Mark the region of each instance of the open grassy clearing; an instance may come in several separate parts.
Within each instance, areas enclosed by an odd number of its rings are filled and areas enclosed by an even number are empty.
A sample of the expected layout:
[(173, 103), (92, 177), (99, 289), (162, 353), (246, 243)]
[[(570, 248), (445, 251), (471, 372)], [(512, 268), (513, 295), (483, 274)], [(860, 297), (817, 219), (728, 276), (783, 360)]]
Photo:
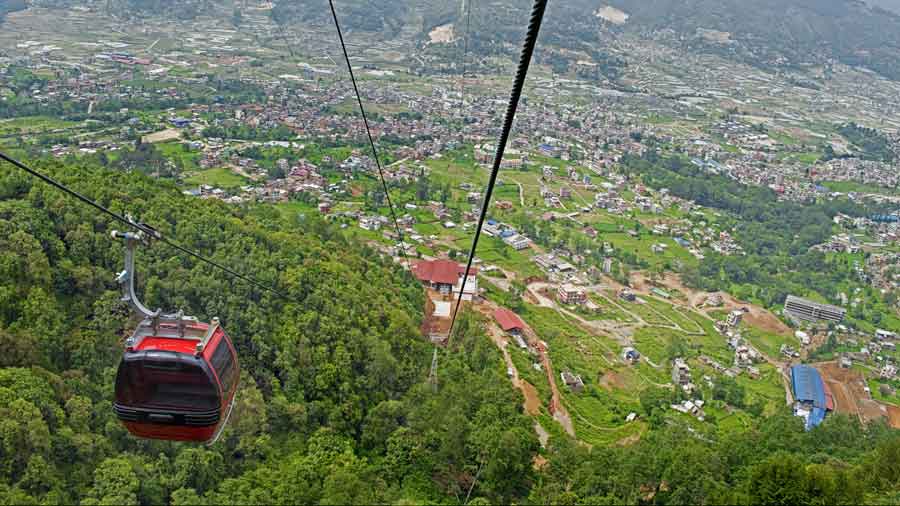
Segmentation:
[(548, 343), (553, 363), (558, 372), (569, 370), (584, 377), (594, 377), (601, 368), (607, 368), (614, 365), (615, 345), (612, 341), (590, 334), (581, 329), (578, 325), (559, 314), (554, 309), (538, 307), (526, 304), (522, 315), (543, 340)]
[(199, 162), (203, 153), (199, 150), (193, 150), (186, 144), (179, 142), (167, 142), (154, 145), (155, 147), (164, 156), (168, 159), (180, 159), (183, 169), (187, 171), (195, 171), (199, 169)]
[[(677, 245), (673, 238), (653, 235), (646, 233), (640, 233), (636, 238), (625, 232), (603, 233), (600, 239), (610, 242), (614, 248), (634, 253), (637, 257), (646, 261), (652, 266), (680, 263), (686, 266), (697, 265), (697, 259), (686, 250)], [(654, 253), (652, 249), (655, 244), (661, 244), (666, 245), (666, 249), (660, 253)]]
[(685, 316), (673, 305), (669, 303), (653, 297), (642, 297), (651, 308), (671, 322), (677, 325), (688, 333), (700, 333), (704, 332), (703, 328), (695, 321)]
[[(524, 278), (543, 275), (537, 266), (532, 262), (529, 249), (517, 251), (508, 246), (499, 239), (492, 237), (482, 236), (475, 255), (487, 264), (495, 264), (515, 272)], [(472, 239), (470, 233), (454, 241), (454, 245), (461, 251), (468, 253)]]
[(851, 193), (849, 192), (864, 193), (869, 193), (887, 195), (900, 195), (900, 189), (896, 188), (890, 188), (850, 181), (830, 181), (821, 183), (827, 188), (832, 191), (836, 192)]
[[(580, 375), (585, 383), (585, 390), (580, 394), (574, 393), (557, 380), (564, 402), (572, 417), (579, 438), (590, 444), (610, 444), (643, 432), (644, 427), (641, 423), (624, 424), (625, 417), (631, 412), (640, 410), (635, 391), (645, 382), (621, 364), (617, 363), (612, 355), (615, 344), (590, 335), (552, 309), (528, 305), (523, 315), (529, 323), (548, 344), (555, 375), (567, 371)], [(607, 375), (618, 378), (609, 382), (603, 380)], [(536, 385), (543, 396), (542, 387)]]
[(614, 321), (624, 323), (637, 323), (637, 320), (622, 307), (608, 298), (600, 294), (590, 293), (589, 298), (596, 304), (601, 307), (601, 311), (599, 315), (584, 316), (589, 320)]
[(57, 130), (68, 129), (82, 125), (83, 123), (64, 120), (43, 116), (31, 116), (9, 119), (4, 119), (0, 120), (0, 135), (19, 134), (30, 134), (46, 132)]
[(648, 300), (647, 296), (641, 299), (648, 302), (643, 303), (639, 302), (631, 302), (621, 301), (620, 305), (626, 309), (637, 315), (645, 321), (648, 325), (655, 326), (671, 326), (675, 323), (669, 319), (655, 308)]
[(236, 174), (227, 168), (216, 168), (194, 173), (191, 177), (185, 179), (185, 183), (189, 185), (208, 185), (223, 188), (232, 188), (241, 186), (248, 183), (247, 179)]
[(313, 205), (298, 201), (291, 201), (293, 202), (282, 203), (277, 205), (276, 208), (280, 212), (287, 217), (292, 217), (301, 214), (318, 213), (318, 209)]
[(576, 436), (589, 444), (607, 446), (644, 433), (647, 427), (644, 423), (637, 421), (626, 424), (625, 419), (630, 412), (640, 412), (638, 404), (631, 400), (622, 398), (602, 390), (594, 389), (589, 392), (586, 388), (584, 393), (577, 395), (573, 394), (565, 395), (567, 406), (575, 426)]
[[(673, 318), (681, 327), (690, 332), (709, 332), (709, 329), (713, 329), (710, 321), (698, 313), (694, 311), (683, 308), (675, 305), (673, 313)], [(705, 328), (704, 323), (708, 324), (710, 326)]]
[[(871, 392), (872, 398), (880, 402), (891, 404), (896, 406), (900, 406), (900, 397), (897, 393), (898, 382), (884, 382), (870, 375), (866, 382)], [(885, 395), (882, 393), (880, 388), (882, 384), (888, 384), (894, 387), (895, 391), (894, 395)]]
[(704, 332), (703, 334), (691, 335), (671, 328), (653, 327), (644, 327), (637, 330), (633, 337), (637, 349), (655, 363), (660, 364), (669, 359), (668, 352), (671, 343), (676, 339), (681, 340), (687, 344), (695, 355), (705, 354), (723, 363), (730, 363), (732, 359), (732, 353), (722, 337)]
[(749, 415), (741, 411), (733, 410), (730, 412), (721, 406), (719, 402), (713, 401), (704, 406), (704, 410), (707, 414), (707, 418), (715, 418), (719, 432), (724, 435), (743, 432), (751, 425), (752, 421)]
[(759, 379), (752, 379), (745, 375), (741, 375), (737, 379), (738, 384), (742, 385), (747, 393), (746, 404), (752, 404), (758, 401), (763, 401), (766, 406), (764, 413), (767, 415), (773, 414), (779, 407), (784, 405), (785, 401), (785, 392), (781, 374), (779, 370), (770, 364), (760, 364), (759, 367), (761, 374)]
[(741, 327), (743, 337), (749, 341), (755, 348), (772, 358), (779, 358), (781, 346), (787, 344), (795, 347), (799, 347), (799, 341), (795, 338), (791, 336), (784, 336), (771, 332), (767, 332), (747, 324), (743, 323)]
[(669, 342), (668, 336), (663, 334), (665, 329), (654, 327), (642, 327), (636, 331), (632, 337), (635, 346), (640, 353), (657, 365), (662, 365), (668, 361), (667, 350)]

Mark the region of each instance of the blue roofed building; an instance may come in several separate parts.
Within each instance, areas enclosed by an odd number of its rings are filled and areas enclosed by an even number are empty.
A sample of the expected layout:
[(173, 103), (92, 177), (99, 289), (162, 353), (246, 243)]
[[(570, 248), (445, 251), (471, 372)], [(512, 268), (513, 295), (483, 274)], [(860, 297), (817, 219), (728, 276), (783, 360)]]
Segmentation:
[(791, 368), (791, 379), (794, 398), (794, 415), (804, 418), (806, 430), (810, 430), (823, 422), (828, 411), (833, 411), (833, 400), (830, 391), (819, 373), (815, 368), (805, 365), (798, 365)]
[(674, 240), (677, 244), (685, 248), (687, 248), (691, 247), (691, 243), (683, 238), (681, 237), (675, 237)]
[(170, 123), (174, 126), (178, 128), (184, 128), (190, 126), (191, 120), (181, 117), (175, 117), (177, 118), (170, 119)]

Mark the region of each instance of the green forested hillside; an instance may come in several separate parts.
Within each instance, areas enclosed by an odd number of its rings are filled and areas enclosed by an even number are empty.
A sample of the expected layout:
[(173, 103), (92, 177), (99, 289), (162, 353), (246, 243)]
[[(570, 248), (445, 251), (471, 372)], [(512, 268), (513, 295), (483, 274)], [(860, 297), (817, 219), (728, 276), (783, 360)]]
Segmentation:
[(421, 288), (400, 268), (372, 251), (344, 239), (339, 230), (311, 216), (284, 218), (270, 207), (239, 208), (185, 197), (173, 186), (139, 175), (52, 161), (34, 164), (115, 210), (129, 211), (178, 242), (277, 286), (290, 301), (259, 293), (158, 245), (138, 257), (142, 289), (149, 305), (180, 308), (204, 318), (219, 315), (234, 338), (244, 368), (234, 416), (222, 440), (211, 447), (133, 440), (111, 414), (112, 380), (129, 319), (112, 280), (121, 263), (121, 246), (109, 239), (110, 223), (76, 202), (5, 167), (0, 170), (0, 504), (490, 504), (661, 504), (777, 502), (828, 504), (895, 502), (900, 498), (900, 437), (885, 425), (864, 427), (844, 416), (830, 416), (822, 426), (808, 433), (786, 410), (742, 428), (698, 430), (668, 423), (662, 414), (675, 394), (654, 387), (640, 394), (640, 416), (648, 420), (652, 431), (631, 445), (592, 449), (555, 435), (542, 450), (519, 393), (510, 386), (501, 357), (473, 314), (464, 314), (451, 349), (441, 352), (438, 391), (426, 383), (431, 349), (418, 329), (423, 299)]

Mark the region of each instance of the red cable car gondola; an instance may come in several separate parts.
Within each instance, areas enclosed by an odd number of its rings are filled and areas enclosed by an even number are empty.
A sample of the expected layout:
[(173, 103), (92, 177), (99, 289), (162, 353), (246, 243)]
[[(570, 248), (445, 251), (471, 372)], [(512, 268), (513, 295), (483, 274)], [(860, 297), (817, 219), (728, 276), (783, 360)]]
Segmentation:
[(114, 411), (127, 429), (136, 437), (179, 441), (214, 442), (224, 428), (232, 409), (240, 374), (239, 364), (233, 345), (216, 317), (209, 325), (181, 313), (166, 315), (148, 310), (136, 296), (134, 289), (134, 248), (143, 238), (142, 234), (112, 232), (113, 236), (126, 240), (126, 268), (117, 278), (123, 290), (123, 301), (128, 302), (144, 317), (132, 336), (126, 340), (126, 347), (119, 365), (116, 379)]

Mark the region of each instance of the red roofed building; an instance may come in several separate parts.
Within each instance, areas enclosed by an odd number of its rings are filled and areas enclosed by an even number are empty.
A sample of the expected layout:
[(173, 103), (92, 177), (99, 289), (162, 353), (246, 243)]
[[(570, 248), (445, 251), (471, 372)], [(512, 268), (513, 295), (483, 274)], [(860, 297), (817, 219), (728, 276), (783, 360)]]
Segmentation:
[(497, 321), (503, 331), (516, 334), (520, 334), (525, 327), (525, 325), (519, 316), (510, 310), (505, 308), (500, 308), (495, 311), (493, 316)]
[[(412, 267), (412, 272), (416, 278), (443, 294), (459, 294), (464, 277), (465, 266), (449, 260), (422, 261)], [(472, 268), (465, 283), (465, 289), (463, 300), (470, 301), (477, 292), (477, 268)]]

